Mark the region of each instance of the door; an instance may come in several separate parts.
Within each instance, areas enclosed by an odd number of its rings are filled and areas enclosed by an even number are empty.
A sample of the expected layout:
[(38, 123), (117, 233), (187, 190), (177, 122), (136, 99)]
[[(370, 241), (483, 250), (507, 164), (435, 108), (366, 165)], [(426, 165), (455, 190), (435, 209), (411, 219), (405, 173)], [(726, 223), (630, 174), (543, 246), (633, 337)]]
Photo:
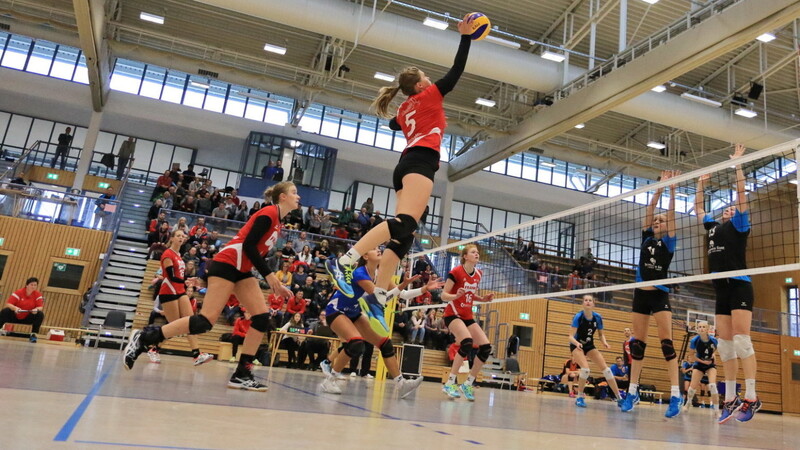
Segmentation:
[(782, 404), (784, 413), (791, 413), (800, 414), (800, 337), (781, 336), (781, 368), (782, 390)]

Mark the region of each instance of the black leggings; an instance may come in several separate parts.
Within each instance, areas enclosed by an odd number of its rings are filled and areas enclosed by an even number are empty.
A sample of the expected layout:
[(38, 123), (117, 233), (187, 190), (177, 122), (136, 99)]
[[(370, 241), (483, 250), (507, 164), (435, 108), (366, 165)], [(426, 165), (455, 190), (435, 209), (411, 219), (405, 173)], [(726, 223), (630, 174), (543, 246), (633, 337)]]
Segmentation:
[(3, 308), (0, 312), (0, 329), (7, 323), (11, 323), (28, 324), (32, 325), (32, 333), (38, 334), (44, 318), (44, 314), (41, 310), (36, 314), (29, 313), (24, 319), (19, 319), (16, 317), (16, 313), (9, 308)]
[(373, 353), (374, 346), (371, 344), (365, 342), (365, 348), (361, 358), (360, 370), (358, 370), (359, 363), (359, 359), (351, 359), (349, 365), (351, 372), (357, 373), (358, 376), (366, 376), (370, 372), (371, 364)]
[(292, 338), (285, 338), (280, 342), (279, 348), (287, 350), (288, 356), (288, 363), (287, 367), (291, 367), (297, 363), (297, 353), (299, 346), (296, 341)]

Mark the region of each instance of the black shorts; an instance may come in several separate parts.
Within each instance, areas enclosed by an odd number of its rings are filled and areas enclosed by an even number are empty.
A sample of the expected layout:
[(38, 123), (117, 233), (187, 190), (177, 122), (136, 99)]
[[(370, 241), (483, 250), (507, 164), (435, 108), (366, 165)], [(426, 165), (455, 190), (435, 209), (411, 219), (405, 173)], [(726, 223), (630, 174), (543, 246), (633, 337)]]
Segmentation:
[[(591, 351), (596, 349), (593, 342), (582, 343), (582, 350), (585, 355)], [(572, 353), (578, 347), (573, 344), (570, 343), (570, 353)]]
[(709, 365), (703, 364), (704, 363), (695, 362), (692, 367), (692, 369), (697, 370), (701, 372), (706, 373), (707, 371), (716, 367), (714, 363), (713, 363)]
[(659, 289), (651, 290), (634, 289), (632, 312), (648, 315), (663, 311), (671, 311), (668, 292), (663, 291)]
[(178, 300), (181, 297), (188, 294), (183, 293), (185, 294), (159, 294), (158, 297), (159, 301), (163, 306), (163, 304)]
[(210, 267), (207, 272), (207, 278), (215, 277), (219, 277), (231, 282), (236, 283), (240, 281), (255, 276), (250, 272), (242, 272), (231, 265), (223, 262), (215, 261)]
[(352, 322), (354, 323), (361, 317), (361, 313), (357, 316), (352, 317), (342, 313), (343, 312), (334, 312), (336, 313), (329, 314), (327, 315), (326, 320), (326, 321), (329, 325), (333, 323), (338, 316), (343, 316), (347, 318)]
[(449, 328), (450, 324), (455, 320), (457, 319), (462, 320), (463, 323), (468, 327), (473, 324), (476, 323), (474, 319), (463, 319), (459, 317), (454, 315), (455, 316), (445, 316), (444, 319), (445, 325)]
[(753, 283), (736, 279), (728, 278), (722, 279), (712, 280), (716, 295), (715, 315), (731, 315), (731, 310), (740, 309), (751, 311), (753, 310), (754, 296), (752, 284)]
[(402, 180), (404, 176), (412, 173), (416, 174), (420, 174), (434, 182), (435, 174), (439, 168), (439, 160), (440, 156), (439, 152), (430, 148), (417, 146), (405, 150), (393, 172), (393, 186), (396, 192), (403, 189)]

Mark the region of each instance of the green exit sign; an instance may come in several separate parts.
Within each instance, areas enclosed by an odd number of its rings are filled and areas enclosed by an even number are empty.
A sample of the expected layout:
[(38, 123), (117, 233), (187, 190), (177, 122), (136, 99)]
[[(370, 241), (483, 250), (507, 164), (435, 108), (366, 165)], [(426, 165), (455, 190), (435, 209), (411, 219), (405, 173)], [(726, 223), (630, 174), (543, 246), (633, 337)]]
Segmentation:
[(794, 350), (794, 356), (799, 356), (800, 358), (800, 350)]
[(473, 306), (472, 308), (472, 312), (475, 313), (477, 313), (479, 309), (478, 306)]
[(58, 180), (59, 176), (58, 174), (54, 173), (47, 173), (46, 178), (50, 180)]
[(459, 251), (460, 250), (463, 250), (465, 247), (465, 245), (462, 245), (458, 246)]
[(520, 319), (523, 320), (530, 320), (530, 314), (528, 313), (520, 313), (519, 316)]
[(98, 185), (98, 187), (102, 189), (106, 189), (110, 187), (110, 184), (106, 182), (99, 182)]
[(54, 270), (59, 272), (63, 272), (66, 271), (66, 266), (68, 266), (64, 263), (54, 263), (53, 266)]
[(430, 240), (428, 239), (422, 239), (421, 242), (423, 244), (429, 244), (430, 242)]
[(0, 247), (4, 245), (5, 239), (6, 238), (0, 237)]
[(789, 277), (785, 278), (785, 283), (793, 283), (793, 279), (792, 277)]
[(80, 256), (80, 252), (81, 250), (77, 248), (67, 248), (65, 252), (65, 255), (70, 256)]

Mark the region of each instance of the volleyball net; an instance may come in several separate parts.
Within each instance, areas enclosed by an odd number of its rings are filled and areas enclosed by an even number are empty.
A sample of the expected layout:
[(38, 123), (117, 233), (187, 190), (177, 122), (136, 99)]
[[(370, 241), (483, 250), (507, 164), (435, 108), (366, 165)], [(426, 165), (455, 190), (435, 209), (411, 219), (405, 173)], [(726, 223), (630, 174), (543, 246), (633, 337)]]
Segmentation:
[[(469, 244), (477, 245), (481, 254), (480, 268), (483, 272), (480, 291), (494, 293), (495, 302), (517, 301), (541, 298), (576, 297), (587, 293), (595, 295), (601, 302), (624, 305), (624, 298), (614, 303), (614, 297), (632, 297), (632, 288), (665, 284), (671, 288), (673, 304), (685, 304), (682, 309), (713, 313), (713, 294), (712, 279), (783, 272), (800, 269), (800, 228), (798, 224), (799, 199), (797, 164), (799, 140), (758, 151), (751, 151), (736, 159), (727, 159), (733, 148), (719, 150), (719, 163), (603, 198), (596, 197), (585, 204), (514, 226), (429, 249), (420, 249), (410, 256), (410, 267), (420, 258), (430, 265), (434, 274), (444, 278), (460, 261), (460, 252)], [(747, 269), (715, 273), (709, 273), (707, 251), (710, 239), (696, 208), (698, 182), (703, 177), (703, 209), (713, 220), (723, 223), (725, 209), (739, 205), (737, 190), (741, 176), (750, 228), (747, 244)], [(643, 222), (647, 216), (647, 208), (660, 188), (664, 191), (655, 201), (654, 216), (662, 219), (668, 216), (669, 202), (674, 201), (674, 224), (675, 248), (666, 279), (636, 283), (635, 276), (641, 253)], [(581, 172), (567, 175), (576, 179), (567, 181), (589, 183), (598, 178)], [(645, 253), (646, 263), (657, 263)], [(432, 307), (423, 304), (410, 309)]]

